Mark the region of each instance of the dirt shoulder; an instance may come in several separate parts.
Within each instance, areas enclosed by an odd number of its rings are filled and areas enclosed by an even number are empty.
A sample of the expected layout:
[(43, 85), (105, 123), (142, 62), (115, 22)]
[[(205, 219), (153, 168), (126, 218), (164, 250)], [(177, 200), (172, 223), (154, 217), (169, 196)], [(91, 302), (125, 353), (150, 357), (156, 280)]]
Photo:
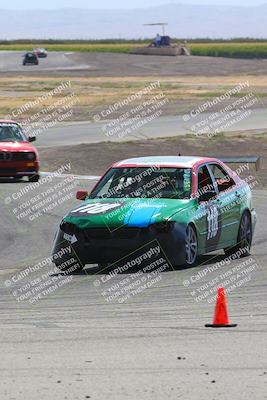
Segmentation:
[[(112, 118), (118, 118), (125, 113), (156, 96), (164, 97), (164, 104), (161, 108), (162, 116), (166, 116), (190, 113), (193, 109), (224, 94), (241, 83), (245, 86), (241, 92), (210, 107), (209, 111), (214, 112), (219, 111), (232, 103), (242, 96), (253, 94), (257, 101), (250, 108), (267, 108), (267, 75), (265, 76), (242, 75), (224, 77), (218, 76), (209, 77), (199, 76), (192, 77), (186, 76), (177, 77), (173, 76), (157, 77), (148, 76), (144, 77), (87, 77), (68, 76), (64, 78), (60, 77), (18, 77), (14, 76), (6, 78), (0, 77), (0, 112), (1, 116), (12, 115), (20, 122), (30, 121), (37, 122), (44, 117), (43, 110), (48, 108), (52, 109), (66, 107), (70, 112), (65, 122), (76, 121), (85, 121), (92, 120), (94, 116), (110, 106), (126, 100), (130, 96), (139, 92), (154, 83), (154, 89), (136, 100), (112, 112)], [(63, 83), (67, 86), (63, 92), (40, 100), (44, 94), (48, 94)], [(45, 113), (45, 121), (54, 123), (53, 111)], [(29, 107), (24, 106), (33, 100), (37, 100)], [(109, 120), (111, 115), (106, 115)]]
[(41, 164), (42, 171), (54, 171), (66, 163), (66, 159), (70, 161), (72, 166), (72, 173), (84, 175), (100, 175), (104, 173), (108, 167), (119, 159), (123, 159), (135, 157), (159, 155), (173, 155), (177, 154), (221, 157), (224, 156), (258, 156), (262, 157), (261, 168), (259, 172), (252, 171), (254, 176), (256, 174), (262, 185), (267, 186), (267, 137), (261, 136), (255, 138), (233, 138), (223, 137), (215, 140), (207, 139), (198, 140), (185, 137), (175, 138), (119, 143), (106, 142), (94, 144), (82, 144), (75, 146), (65, 146), (54, 148), (40, 148)]

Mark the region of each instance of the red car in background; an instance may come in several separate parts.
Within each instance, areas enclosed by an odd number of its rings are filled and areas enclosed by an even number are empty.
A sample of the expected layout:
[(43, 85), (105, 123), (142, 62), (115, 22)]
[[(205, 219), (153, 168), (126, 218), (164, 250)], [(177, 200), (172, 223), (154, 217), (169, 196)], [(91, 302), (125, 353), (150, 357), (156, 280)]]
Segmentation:
[(39, 172), (39, 156), (35, 147), (30, 142), (36, 141), (36, 137), (26, 137), (20, 125), (13, 121), (0, 120), (0, 177), (6, 177), (21, 178), (27, 176), (30, 182), (36, 182), (40, 179)]
[(43, 48), (37, 48), (33, 50), (34, 52), (38, 57), (39, 58), (46, 58), (48, 54), (47, 50)]

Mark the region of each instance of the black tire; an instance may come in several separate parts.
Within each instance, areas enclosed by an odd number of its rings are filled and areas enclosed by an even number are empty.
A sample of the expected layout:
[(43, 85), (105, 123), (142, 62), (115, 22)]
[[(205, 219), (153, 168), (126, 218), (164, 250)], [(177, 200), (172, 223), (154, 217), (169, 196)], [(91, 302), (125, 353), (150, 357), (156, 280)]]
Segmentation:
[(40, 175), (36, 174), (38, 175), (30, 176), (28, 178), (29, 182), (38, 182), (40, 178)]
[(198, 244), (197, 233), (195, 227), (191, 224), (189, 224), (186, 229), (185, 250), (186, 259), (185, 266), (189, 267), (193, 267), (197, 264), (198, 254)]
[(82, 262), (76, 254), (75, 254), (73, 250), (70, 255), (67, 257), (62, 258), (64, 259), (58, 259), (56, 263), (55, 263), (58, 269), (66, 274), (74, 274), (82, 271), (85, 265)]
[(242, 215), (240, 222), (237, 240), (237, 244), (233, 247), (224, 249), (225, 254), (226, 256), (230, 256), (238, 252), (238, 251), (242, 251), (242, 253), (241, 257), (246, 257), (250, 255), (250, 251), (252, 243), (252, 226), (250, 213), (246, 210)]

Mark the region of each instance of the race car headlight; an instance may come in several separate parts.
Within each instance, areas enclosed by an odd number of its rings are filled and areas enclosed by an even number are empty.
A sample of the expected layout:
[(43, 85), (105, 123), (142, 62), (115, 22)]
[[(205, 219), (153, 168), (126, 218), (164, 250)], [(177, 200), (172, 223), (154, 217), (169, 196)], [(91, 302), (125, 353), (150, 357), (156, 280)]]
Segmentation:
[(29, 152), (25, 154), (27, 154), (27, 159), (30, 160), (36, 160), (36, 154), (33, 152)]
[(153, 226), (157, 232), (168, 232), (172, 230), (174, 226), (175, 222), (173, 221), (162, 221), (162, 222), (154, 224)]

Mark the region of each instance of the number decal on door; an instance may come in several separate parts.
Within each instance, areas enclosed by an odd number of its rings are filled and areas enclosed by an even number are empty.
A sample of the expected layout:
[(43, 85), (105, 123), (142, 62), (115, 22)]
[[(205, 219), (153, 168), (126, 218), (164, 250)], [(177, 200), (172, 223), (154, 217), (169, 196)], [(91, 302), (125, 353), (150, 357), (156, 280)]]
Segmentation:
[(218, 209), (215, 205), (211, 205), (207, 211), (207, 219), (208, 225), (207, 240), (209, 240), (215, 238), (218, 232), (219, 226), (219, 214)]

